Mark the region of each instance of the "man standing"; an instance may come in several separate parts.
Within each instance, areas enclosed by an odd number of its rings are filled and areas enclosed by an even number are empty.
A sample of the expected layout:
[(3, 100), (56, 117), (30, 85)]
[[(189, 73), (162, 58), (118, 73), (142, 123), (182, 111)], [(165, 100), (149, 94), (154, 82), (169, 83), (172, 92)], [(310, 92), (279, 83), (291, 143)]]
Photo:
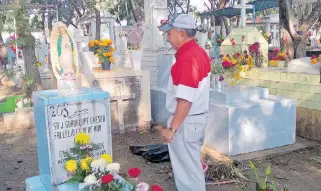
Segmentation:
[(159, 27), (159, 29), (167, 34), (167, 38), (172, 47), (177, 51), (175, 55), (176, 61), (172, 68), (168, 87), (168, 91), (166, 101), (166, 107), (172, 115), (168, 120), (167, 129), (162, 129), (162, 135), (169, 144), (169, 150), (176, 186), (178, 191), (205, 191), (205, 179), (201, 162), (201, 147), (203, 143), (205, 130), (207, 119), (206, 113), (209, 108), (209, 98), (210, 78), (211, 68), (210, 59), (205, 51), (196, 42), (194, 38), (196, 34), (196, 22), (192, 15), (184, 14), (175, 14), (168, 23)]

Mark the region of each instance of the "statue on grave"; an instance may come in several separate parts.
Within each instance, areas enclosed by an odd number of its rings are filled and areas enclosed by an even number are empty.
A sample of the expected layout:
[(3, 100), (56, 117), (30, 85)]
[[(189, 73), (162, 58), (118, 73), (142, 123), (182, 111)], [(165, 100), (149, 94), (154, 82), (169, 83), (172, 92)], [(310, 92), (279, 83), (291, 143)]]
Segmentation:
[(50, 52), (51, 56), (52, 68), (54, 74), (57, 79), (57, 88), (59, 93), (67, 95), (68, 94), (73, 94), (78, 92), (79, 86), (77, 80), (77, 76), (79, 72), (78, 61), (78, 53), (75, 42), (71, 35), (70, 35), (66, 26), (62, 23), (58, 21), (53, 28), (50, 39), (50, 46), (51, 44)]

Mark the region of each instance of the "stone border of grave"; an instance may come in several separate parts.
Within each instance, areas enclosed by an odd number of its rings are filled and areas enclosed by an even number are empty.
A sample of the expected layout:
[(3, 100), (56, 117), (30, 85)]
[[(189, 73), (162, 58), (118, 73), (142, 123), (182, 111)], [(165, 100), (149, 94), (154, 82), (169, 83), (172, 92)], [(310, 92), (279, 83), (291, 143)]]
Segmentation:
[(34, 112), (33, 107), (28, 107), (24, 108), (16, 108), (15, 111), (16, 112), (3, 114), (3, 121), (5, 126), (7, 130), (18, 129), (24, 129), (32, 127), (34, 127)]

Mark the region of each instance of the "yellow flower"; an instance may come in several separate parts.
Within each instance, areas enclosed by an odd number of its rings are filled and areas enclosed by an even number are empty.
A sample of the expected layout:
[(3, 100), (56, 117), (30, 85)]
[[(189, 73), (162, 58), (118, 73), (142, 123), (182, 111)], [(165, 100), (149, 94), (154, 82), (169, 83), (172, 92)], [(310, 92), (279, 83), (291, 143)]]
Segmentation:
[(70, 173), (74, 173), (77, 169), (77, 161), (75, 160), (68, 160), (65, 165), (66, 170)]
[(311, 59), (311, 63), (313, 64), (317, 64), (318, 62), (318, 60), (316, 59)]
[(102, 154), (100, 158), (102, 158), (106, 160), (107, 164), (111, 164), (112, 162), (112, 157), (110, 155), (106, 154)]
[(92, 163), (92, 158), (90, 157), (88, 157), (84, 159), (81, 159), (80, 163), (81, 165), (81, 169), (85, 171), (88, 171), (90, 166), (91, 161)]
[(242, 54), (240, 57), (241, 60), (244, 60), (245, 58)]
[(233, 58), (232, 59), (231, 61), (233, 65), (237, 64), (237, 60)]
[(90, 136), (88, 134), (84, 133), (80, 133), (76, 135), (75, 139), (75, 143), (82, 145), (87, 145), (90, 141)]
[(269, 62), (270, 66), (275, 67), (279, 66), (278, 65), (277, 61), (276, 60), (272, 60)]
[(98, 40), (94, 40), (93, 42), (98, 45), (99, 45), (100, 41)]
[(111, 63), (115, 63), (113, 62), (115, 61), (113, 57), (110, 57), (109, 60)]
[(229, 57), (225, 56), (221, 59), (224, 61), (229, 61), (230, 62), (231, 61)]
[(113, 52), (115, 52), (115, 48), (112, 47), (110, 51)]
[(230, 83), (231, 86), (235, 86), (235, 83), (232, 79)]
[(250, 55), (248, 55), (248, 59), (252, 59), (254, 58)]
[(102, 56), (108, 57), (112, 56), (112, 52), (106, 52), (102, 54), (104, 55)]
[(89, 46), (92, 47), (96, 46), (95, 45), (95, 43), (93, 42), (89, 42)]

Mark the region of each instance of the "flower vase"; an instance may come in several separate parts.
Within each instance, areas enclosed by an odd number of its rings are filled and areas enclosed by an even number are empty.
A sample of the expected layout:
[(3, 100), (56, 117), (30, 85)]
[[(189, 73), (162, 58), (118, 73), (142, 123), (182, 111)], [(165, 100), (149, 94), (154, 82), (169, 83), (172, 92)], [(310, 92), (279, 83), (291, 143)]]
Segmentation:
[(141, 62), (143, 54), (143, 51), (141, 50), (130, 50), (129, 53), (129, 58), (133, 69), (136, 70), (141, 70)]
[(121, 36), (121, 49), (123, 50), (127, 50), (127, 37), (123, 36), (122, 38)]
[(220, 81), (220, 75), (217, 75), (217, 74), (213, 76), (214, 80), (213, 78), (214, 84), (214, 89), (215, 89), (219, 92), (221, 92), (223, 84), (223, 81)]
[(199, 44), (201, 47), (205, 47), (205, 45), (208, 39), (208, 35), (209, 34), (200, 32), (198, 36)]
[(110, 62), (102, 62), (102, 69), (105, 70), (110, 70), (111, 64)]

